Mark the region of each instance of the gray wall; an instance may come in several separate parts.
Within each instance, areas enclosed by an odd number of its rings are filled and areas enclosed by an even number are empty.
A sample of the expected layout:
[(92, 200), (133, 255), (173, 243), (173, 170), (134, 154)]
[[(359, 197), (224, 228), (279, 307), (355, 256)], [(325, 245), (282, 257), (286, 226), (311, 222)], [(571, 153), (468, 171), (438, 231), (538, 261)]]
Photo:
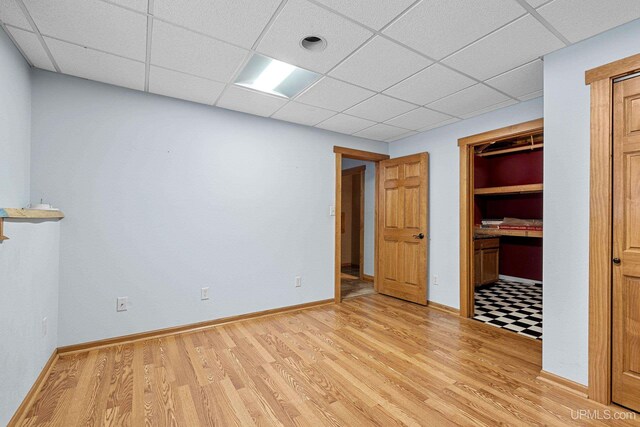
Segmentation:
[[(334, 220), (328, 209), (334, 203), (335, 145), (387, 153), (387, 144), (101, 84), (41, 71), (34, 72), (33, 116), (32, 197), (56, 201), (67, 214), (62, 226), (60, 300), (60, 346), (324, 299), (333, 298)], [(116, 297), (129, 296), (129, 311), (116, 313)], [(200, 288), (210, 286), (210, 301), (200, 301)], [(302, 288), (295, 288), (294, 277), (302, 276)]]
[(545, 115), (545, 188), (544, 207), (545, 227), (544, 252), (544, 324), (543, 366), (545, 370), (584, 384), (588, 382), (588, 320), (589, 187), (590, 139), (590, 89), (584, 83), (584, 74), (586, 70), (638, 53), (640, 49), (640, 20), (628, 24), (549, 55), (545, 57), (544, 73), (545, 95), (544, 111)]
[[(58, 272), (59, 224), (55, 222), (45, 222), (41, 223), (5, 221), (5, 233), (11, 239), (0, 243), (0, 286), (2, 298), (0, 313), (0, 415), (0, 425), (6, 425), (41, 371), (57, 344)], [(29, 67), (4, 32), (0, 30), (0, 124), (0, 207), (25, 207), (29, 202), (29, 165), (31, 125), (31, 88)], [(47, 317), (48, 329), (46, 336), (42, 330), (42, 320)]]
[(347, 169), (363, 165), (366, 165), (364, 180), (365, 193), (364, 208), (364, 274), (374, 276), (375, 272), (375, 244), (374, 240), (375, 232), (375, 163), (344, 158), (342, 168)]
[[(539, 98), (512, 106), (416, 135), (390, 144), (390, 157), (397, 157), (422, 152), (429, 152), (429, 208), (429, 272), (428, 299), (435, 302), (458, 308), (460, 295), (459, 268), (459, 151), (457, 139), (467, 136), (517, 123), (540, 118), (543, 114), (543, 100)], [(434, 275), (438, 275), (438, 284), (434, 284)]]

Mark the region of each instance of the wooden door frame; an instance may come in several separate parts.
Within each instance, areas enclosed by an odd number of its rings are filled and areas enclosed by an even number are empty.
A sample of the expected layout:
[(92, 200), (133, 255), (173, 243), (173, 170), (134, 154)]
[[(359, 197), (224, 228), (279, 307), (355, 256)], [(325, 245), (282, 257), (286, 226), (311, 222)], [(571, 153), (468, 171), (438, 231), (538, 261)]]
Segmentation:
[(590, 86), (591, 97), (590, 116), (590, 171), (589, 292), (589, 318), (588, 393), (589, 398), (607, 405), (611, 403), (612, 292), (613, 283), (611, 262), (613, 251), (612, 233), (613, 229), (612, 209), (613, 205), (613, 84), (614, 80), (640, 71), (640, 53), (587, 71), (585, 75), (585, 84)]
[(377, 231), (378, 205), (378, 193), (379, 171), (378, 162), (389, 159), (389, 155), (359, 150), (338, 146), (334, 146), (333, 151), (335, 155), (335, 227), (334, 234), (335, 238), (334, 279), (334, 300), (337, 304), (341, 302), (341, 248), (342, 241), (341, 232), (341, 205), (342, 183), (342, 159), (345, 158), (373, 162), (375, 166), (375, 207), (374, 222), (376, 225), (374, 228), (374, 256), (375, 262), (374, 289), (378, 290), (378, 276), (377, 272), (378, 264), (377, 260), (378, 250), (378, 244), (375, 235)]
[(366, 164), (348, 169), (342, 169), (341, 179), (347, 176), (360, 175), (360, 208), (358, 213), (360, 221), (359, 234), (359, 279), (363, 281), (364, 269), (364, 199), (365, 201), (364, 195), (365, 187), (364, 182), (365, 178)]
[(473, 255), (474, 197), (473, 154), (475, 146), (499, 139), (510, 138), (541, 131), (544, 126), (544, 122), (542, 118), (497, 129), (459, 139), (458, 144), (460, 151), (460, 274), (460, 317), (473, 317), (474, 305), (474, 270)]

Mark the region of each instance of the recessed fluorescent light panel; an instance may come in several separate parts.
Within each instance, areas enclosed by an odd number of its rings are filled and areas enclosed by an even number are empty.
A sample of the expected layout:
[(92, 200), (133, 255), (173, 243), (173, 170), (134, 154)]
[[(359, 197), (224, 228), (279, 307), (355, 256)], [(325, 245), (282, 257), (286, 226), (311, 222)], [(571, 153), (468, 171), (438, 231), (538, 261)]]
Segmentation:
[(295, 96), (319, 78), (319, 74), (297, 67), (287, 63), (263, 56), (255, 53), (236, 80), (235, 84), (263, 92), (283, 97), (290, 98)]

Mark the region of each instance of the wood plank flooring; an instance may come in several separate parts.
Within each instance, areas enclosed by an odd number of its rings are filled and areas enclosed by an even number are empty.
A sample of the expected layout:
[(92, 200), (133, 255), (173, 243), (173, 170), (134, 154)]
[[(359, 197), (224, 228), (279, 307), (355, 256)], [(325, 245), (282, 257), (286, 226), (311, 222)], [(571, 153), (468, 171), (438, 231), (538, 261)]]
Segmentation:
[(378, 295), (369, 295), (348, 300), (338, 305), (330, 305), (218, 326), (206, 330), (61, 356), (21, 424), (30, 426), (125, 425), (138, 426), (339, 426), (562, 425), (639, 425), (640, 421), (572, 419), (572, 410), (586, 409), (604, 414), (607, 409), (619, 414), (623, 409), (603, 406), (536, 379), (540, 371), (541, 349), (540, 342), (437, 310)]

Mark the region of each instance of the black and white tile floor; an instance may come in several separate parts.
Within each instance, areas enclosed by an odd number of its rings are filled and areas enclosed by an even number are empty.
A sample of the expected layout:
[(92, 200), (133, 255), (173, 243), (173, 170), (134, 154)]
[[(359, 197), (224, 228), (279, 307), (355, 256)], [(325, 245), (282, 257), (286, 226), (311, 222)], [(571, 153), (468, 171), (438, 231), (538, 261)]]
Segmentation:
[(533, 284), (499, 280), (493, 284), (475, 288), (475, 312), (474, 319), (493, 326), (503, 328), (531, 338), (542, 339), (542, 284)]

